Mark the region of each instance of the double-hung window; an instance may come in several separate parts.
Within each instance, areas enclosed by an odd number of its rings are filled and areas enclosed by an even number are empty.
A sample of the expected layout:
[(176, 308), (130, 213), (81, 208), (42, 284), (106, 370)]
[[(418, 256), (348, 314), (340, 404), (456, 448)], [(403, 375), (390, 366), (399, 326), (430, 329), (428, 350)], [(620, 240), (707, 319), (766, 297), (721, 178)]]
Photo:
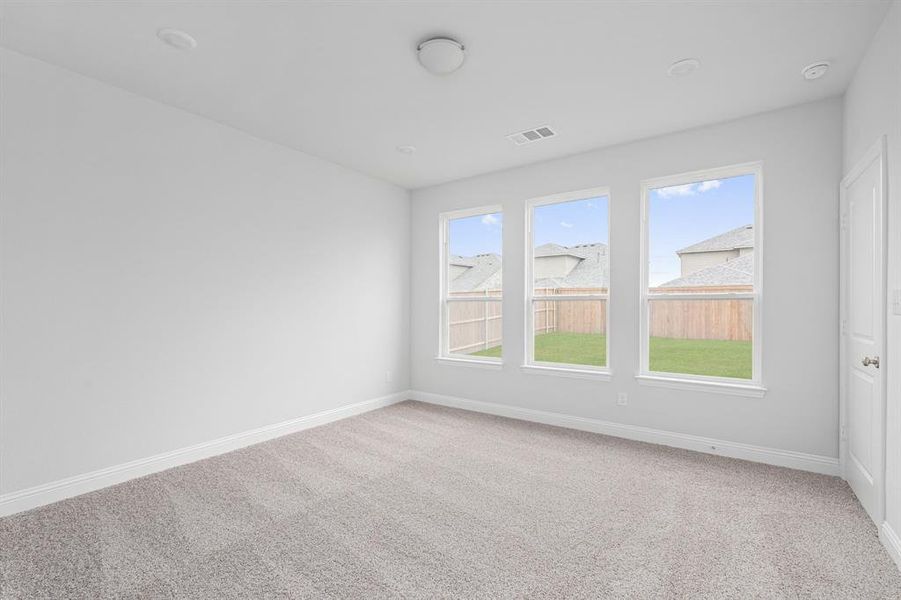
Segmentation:
[(502, 348), (502, 227), (503, 216), (499, 206), (443, 213), (440, 220), (441, 248), (440, 357), (475, 363), (500, 365)]
[(564, 371), (606, 377), (608, 365), (608, 301), (610, 274), (609, 231), (609, 194), (606, 188), (597, 188), (531, 200), (527, 207), (527, 224), (525, 369)]
[(649, 383), (704, 388), (762, 395), (761, 380), (760, 298), (761, 290), (761, 201), (762, 173), (760, 164), (750, 164), (646, 181), (642, 186), (642, 210), (641, 365), (639, 379)]

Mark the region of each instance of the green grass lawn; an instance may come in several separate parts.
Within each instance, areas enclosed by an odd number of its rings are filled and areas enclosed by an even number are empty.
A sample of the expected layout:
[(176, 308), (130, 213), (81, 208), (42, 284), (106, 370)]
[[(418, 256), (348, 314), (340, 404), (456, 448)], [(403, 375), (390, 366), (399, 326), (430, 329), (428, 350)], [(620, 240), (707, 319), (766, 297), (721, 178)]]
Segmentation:
[[(691, 340), (664, 338), (650, 338), (650, 371), (751, 379), (752, 351), (752, 342), (720, 340)], [(535, 342), (535, 361), (583, 365), (604, 366), (606, 362), (606, 339), (604, 335), (555, 332), (536, 336)], [(501, 357), (501, 345), (472, 354), (474, 356)]]

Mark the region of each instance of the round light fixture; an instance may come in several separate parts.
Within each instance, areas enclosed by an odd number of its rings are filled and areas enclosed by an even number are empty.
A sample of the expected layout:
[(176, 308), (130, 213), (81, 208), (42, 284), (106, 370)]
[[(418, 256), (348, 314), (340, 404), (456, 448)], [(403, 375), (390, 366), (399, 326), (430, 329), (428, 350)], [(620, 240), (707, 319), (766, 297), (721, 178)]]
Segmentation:
[(803, 77), (807, 80), (814, 80), (819, 78), (826, 74), (830, 66), (830, 63), (826, 61), (822, 61), (808, 65), (801, 70)]
[(418, 59), (421, 65), (432, 74), (439, 75), (448, 75), (461, 67), (465, 59), (464, 46), (455, 40), (447, 38), (433, 38), (422, 43), (417, 47)]
[(407, 155), (411, 155), (416, 152), (416, 148), (411, 145), (401, 145), (396, 147), (396, 150), (401, 153)]
[(667, 70), (667, 74), (671, 77), (683, 77), (699, 69), (700, 65), (700, 60), (693, 58), (689, 58), (674, 62)]
[(157, 35), (160, 40), (173, 47), (180, 50), (191, 50), (197, 47), (197, 41), (191, 36), (185, 32), (180, 30), (168, 28), (158, 30)]

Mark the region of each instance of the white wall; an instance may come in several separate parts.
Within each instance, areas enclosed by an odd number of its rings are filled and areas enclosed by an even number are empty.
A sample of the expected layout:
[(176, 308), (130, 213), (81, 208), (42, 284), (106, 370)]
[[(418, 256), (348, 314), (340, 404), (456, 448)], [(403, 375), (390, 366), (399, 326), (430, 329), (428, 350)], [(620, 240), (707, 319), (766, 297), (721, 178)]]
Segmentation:
[(381, 396), (409, 388), (409, 194), (405, 190), (9, 51), (2, 51), (1, 162), (2, 297), (0, 371), (0, 494), (10, 492), (316, 412)]
[[(415, 390), (560, 413), (830, 457), (838, 457), (837, 335), (838, 302), (838, 188), (841, 172), (841, 99), (831, 99), (712, 126), (413, 191), (412, 383)], [(764, 160), (765, 198), (763, 365), (767, 396), (759, 399), (637, 386), (634, 377), (638, 364), (639, 216), (639, 182), (643, 179), (757, 160)], [(612, 381), (608, 383), (522, 373), (518, 367), (523, 361), (524, 280), (524, 203), (528, 198), (599, 186), (611, 187), (611, 317), (610, 332)], [(504, 369), (496, 371), (438, 364), (434, 359), (438, 345), (438, 216), (441, 211), (501, 203), (504, 209)], [(629, 393), (629, 406), (616, 406), (615, 395), (620, 391)]]
[(886, 520), (896, 533), (901, 534), (901, 317), (891, 314), (890, 306), (892, 289), (901, 289), (901, 4), (895, 1), (860, 66), (845, 96), (844, 143), (844, 169), (848, 171), (880, 136), (887, 135), (888, 183), (888, 301), (886, 375), (888, 409), (887, 413)]

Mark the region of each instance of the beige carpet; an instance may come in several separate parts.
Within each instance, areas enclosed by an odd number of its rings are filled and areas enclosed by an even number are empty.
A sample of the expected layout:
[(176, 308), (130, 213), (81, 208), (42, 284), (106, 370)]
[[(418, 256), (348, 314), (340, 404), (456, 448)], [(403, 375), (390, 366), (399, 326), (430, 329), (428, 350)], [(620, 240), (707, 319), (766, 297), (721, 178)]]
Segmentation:
[(405, 403), (0, 520), (0, 598), (729, 598), (901, 598), (901, 576), (880, 545), (875, 530), (845, 484), (839, 479), (411, 402)]

